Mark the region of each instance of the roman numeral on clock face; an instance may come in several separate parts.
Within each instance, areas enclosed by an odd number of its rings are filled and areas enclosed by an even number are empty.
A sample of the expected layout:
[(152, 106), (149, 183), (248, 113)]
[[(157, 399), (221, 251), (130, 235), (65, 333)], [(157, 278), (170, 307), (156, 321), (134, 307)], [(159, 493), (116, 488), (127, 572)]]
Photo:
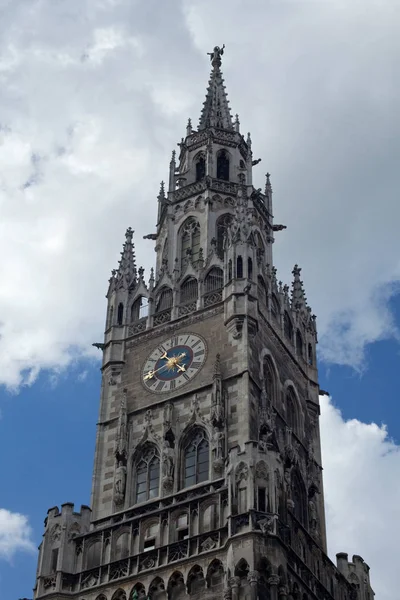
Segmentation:
[(203, 355), (205, 354), (205, 350), (203, 349), (201, 350), (200, 350), (194, 353), (194, 357), (198, 357)]
[(175, 390), (176, 386), (176, 380), (171, 380), (170, 383), (170, 387), (169, 385), (170, 391), (171, 391)]
[(202, 366), (202, 362), (200, 361), (194, 361), (196, 362), (192, 362), (189, 368), (192, 369), (197, 369), (201, 367)]

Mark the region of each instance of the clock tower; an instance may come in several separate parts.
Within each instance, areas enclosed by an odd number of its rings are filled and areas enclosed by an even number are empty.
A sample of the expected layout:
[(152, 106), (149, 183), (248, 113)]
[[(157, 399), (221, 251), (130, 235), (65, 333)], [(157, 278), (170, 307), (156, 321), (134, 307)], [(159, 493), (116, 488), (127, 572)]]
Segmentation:
[(284, 228), (273, 221), (272, 190), (269, 173), (263, 190), (253, 187), (253, 169), (261, 160), (253, 157), (251, 135), (242, 136), (238, 116), (232, 119), (221, 70), (222, 46), (210, 53), (212, 71), (197, 130), (188, 122), (178, 153), (172, 152), (167, 186), (162, 182), (158, 196), (157, 231), (145, 237), (155, 241), (156, 265), (148, 280), (136, 265), (132, 228), (127, 230), (120, 261), (109, 282), (104, 342), (96, 345), (103, 351), (101, 395), (90, 508), (83, 506), (78, 513), (69, 503), (49, 510), (39, 558), (35, 598), (91, 600), (177, 600), (201, 598), (235, 600), (373, 600), (368, 567), (360, 556), (337, 555), (337, 567), (327, 557), (319, 420), (319, 391), (316, 361), (317, 324), (306, 299), (298, 265), (294, 266), (291, 288), (278, 281), (272, 258), (274, 234)]

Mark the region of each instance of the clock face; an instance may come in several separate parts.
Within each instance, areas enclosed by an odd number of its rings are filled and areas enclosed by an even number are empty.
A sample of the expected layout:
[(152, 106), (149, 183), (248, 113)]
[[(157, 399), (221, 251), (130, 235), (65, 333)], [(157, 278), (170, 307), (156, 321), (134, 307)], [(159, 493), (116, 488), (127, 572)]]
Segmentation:
[(156, 393), (163, 393), (173, 391), (179, 388), (194, 378), (204, 364), (206, 358), (207, 350), (205, 341), (197, 335), (188, 333), (180, 333), (165, 341), (155, 348), (145, 361), (142, 372), (142, 380), (145, 387), (150, 391)]

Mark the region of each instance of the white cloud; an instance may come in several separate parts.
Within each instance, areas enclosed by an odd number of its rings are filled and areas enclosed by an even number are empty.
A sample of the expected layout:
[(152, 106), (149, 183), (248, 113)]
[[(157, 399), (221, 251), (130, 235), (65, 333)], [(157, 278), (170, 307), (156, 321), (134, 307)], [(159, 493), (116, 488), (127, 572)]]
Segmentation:
[(138, 262), (151, 267), (153, 254), (152, 244), (141, 236), (154, 230), (159, 180), (167, 178), (170, 153), (184, 133), (188, 115), (197, 123), (208, 79), (209, 65), (206, 53), (217, 43), (226, 43), (223, 68), (233, 112), (239, 112), (243, 131), (252, 130), (254, 152), (264, 160), (255, 170), (255, 184), (261, 187), (266, 170), (272, 173), (275, 219), (288, 225), (288, 231), (277, 235), (275, 258), (282, 279), (288, 280), (294, 262), (301, 264), (310, 303), (318, 315), (321, 356), (333, 362), (362, 366), (365, 344), (398, 334), (387, 304), (400, 277), (398, 223), (400, 210), (396, 192), (400, 129), (397, 101), (400, 90), (396, 76), (400, 44), (400, 7), (392, 3), (327, 2), (277, 3), (196, 0), (144, 3), (128, 1), (71, 0), (67, 6), (46, 0), (23, 10), (17, 2), (3, 8), (0, 26), (0, 256), (0, 382), (12, 387), (32, 382), (41, 368), (61, 369), (79, 356), (92, 354), (91, 342), (101, 340), (105, 313), (104, 296), (110, 271), (117, 263), (125, 229), (131, 224), (136, 231)]
[(0, 558), (8, 560), (11, 560), (16, 552), (23, 551), (35, 552), (36, 548), (31, 539), (32, 531), (28, 523), (28, 518), (24, 515), (17, 513), (13, 513), (6, 509), (0, 508)]
[(367, 424), (354, 419), (345, 421), (340, 412), (327, 397), (320, 397), (321, 407), (321, 432), (324, 475), (324, 486), (329, 554), (333, 560), (337, 552), (347, 552), (350, 559), (353, 554), (361, 555), (371, 569), (371, 584), (379, 600), (391, 600), (398, 596), (398, 579), (397, 572), (398, 540), (400, 533), (400, 480), (395, 474), (400, 472), (400, 447), (389, 438), (385, 426), (373, 423)]

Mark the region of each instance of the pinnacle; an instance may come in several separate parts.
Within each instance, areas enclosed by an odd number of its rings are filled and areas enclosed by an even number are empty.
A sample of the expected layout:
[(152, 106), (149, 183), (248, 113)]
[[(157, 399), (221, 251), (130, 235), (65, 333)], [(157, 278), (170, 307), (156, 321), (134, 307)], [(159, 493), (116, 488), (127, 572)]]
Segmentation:
[(123, 245), (123, 249), (121, 253), (121, 257), (118, 268), (114, 275), (117, 281), (117, 285), (120, 287), (129, 287), (132, 283), (136, 281), (137, 275), (136, 263), (133, 239), (134, 230), (130, 227), (126, 231), (125, 236), (126, 240)]
[(221, 70), (221, 57), (224, 52), (224, 45), (220, 49), (217, 45), (213, 51), (209, 54), (213, 68), (211, 74), (206, 94), (206, 98), (201, 113), (199, 126), (199, 130), (205, 129), (209, 127), (216, 127), (222, 129), (234, 130), (228, 101)]
[(307, 309), (307, 303), (303, 283), (300, 279), (301, 269), (297, 264), (294, 267), (292, 272), (293, 276), (291, 299), (292, 308), (296, 309)]

